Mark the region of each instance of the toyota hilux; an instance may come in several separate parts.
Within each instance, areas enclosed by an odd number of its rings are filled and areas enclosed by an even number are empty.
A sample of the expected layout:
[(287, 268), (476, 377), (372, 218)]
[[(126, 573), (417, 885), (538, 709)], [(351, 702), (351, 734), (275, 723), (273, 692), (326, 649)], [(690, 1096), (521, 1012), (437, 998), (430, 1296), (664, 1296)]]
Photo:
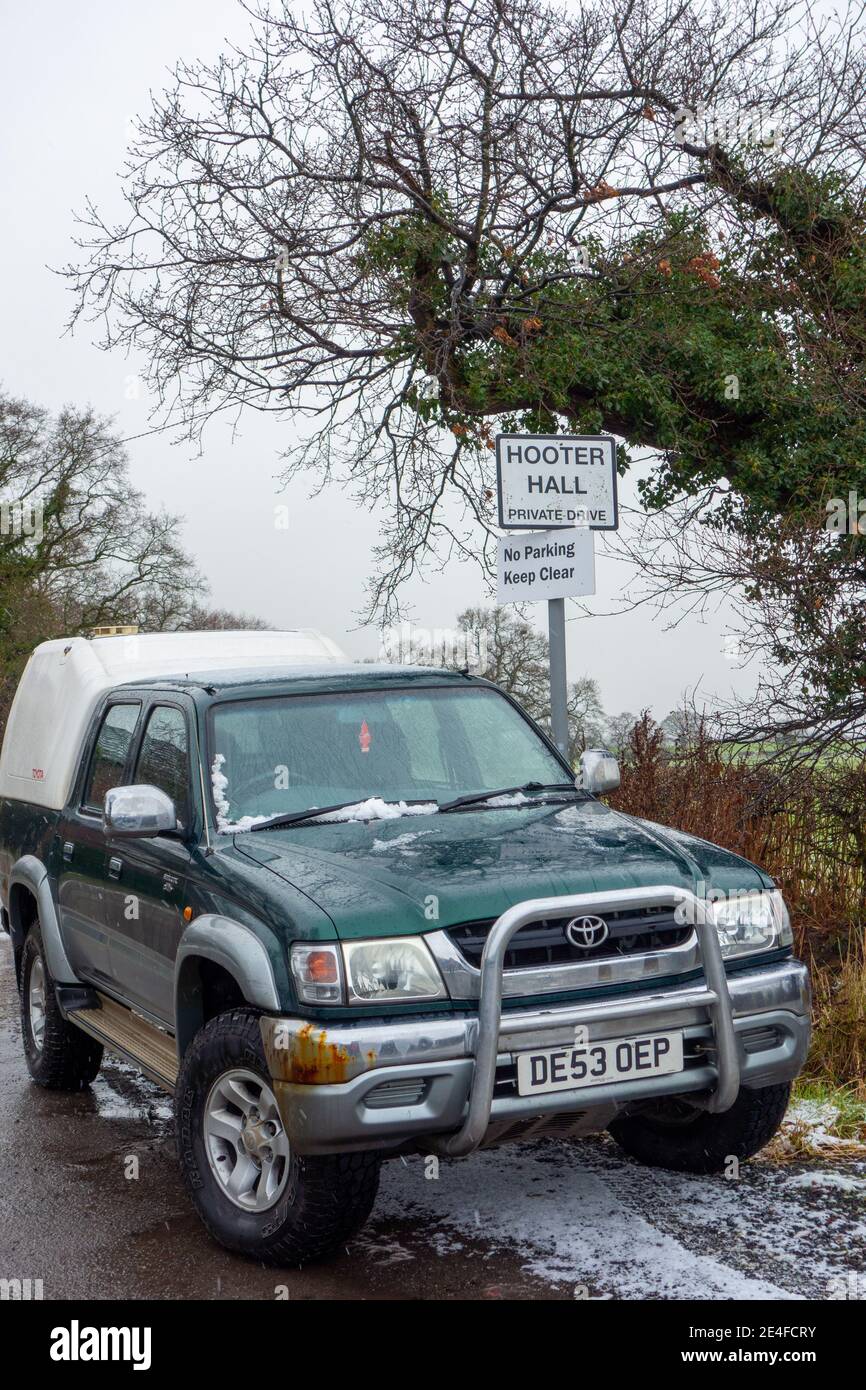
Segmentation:
[(347, 663), (325, 638), (301, 632), (81, 638), (43, 644), (32, 656), (16, 696), (0, 760), (0, 890), (19, 983), (24, 1047), (32, 1079), (41, 1086), (78, 1089), (96, 1078), (105, 1049), (132, 1062), (174, 1097), (178, 1160), (188, 1194), (213, 1237), (262, 1261), (298, 1263), (320, 1257), (346, 1241), (372, 1210), (381, 1161), (414, 1152), (446, 1159), (538, 1135), (569, 1141), (604, 1130), (640, 1162), (702, 1174), (755, 1154), (777, 1130), (809, 1042), (809, 986), (779, 889), (763, 870), (715, 844), (623, 814), (601, 799), (618, 785), (618, 765), (605, 749), (584, 752), (577, 773), (513, 698), (486, 680), (462, 672)]

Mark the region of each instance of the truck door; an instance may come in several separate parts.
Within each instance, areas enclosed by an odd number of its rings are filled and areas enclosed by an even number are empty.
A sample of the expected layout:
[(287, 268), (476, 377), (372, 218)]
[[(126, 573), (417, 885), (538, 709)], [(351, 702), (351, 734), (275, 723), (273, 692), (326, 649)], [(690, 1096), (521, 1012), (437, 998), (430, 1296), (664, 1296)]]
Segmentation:
[(191, 705), (155, 698), (145, 713), (143, 729), (128, 778), (129, 784), (157, 786), (173, 799), (181, 828), (176, 834), (164, 834), (151, 838), (116, 838), (108, 840), (105, 909), (110, 967), (117, 991), (128, 1002), (168, 1024), (174, 1024), (174, 964), (183, 927), (184, 888), (190, 861), (189, 842), (197, 805), (191, 777), (190, 734)]
[(60, 852), (58, 878), (58, 907), (62, 937), (70, 962), (79, 978), (100, 985), (111, 983), (111, 970), (108, 958), (104, 895), (107, 849), (102, 823), (102, 812), (105, 793), (112, 787), (123, 783), (141, 707), (141, 700), (120, 699), (109, 702), (98, 722), (95, 738), (89, 740), (83, 758), (87, 770), (76, 779), (74, 796), (59, 825)]

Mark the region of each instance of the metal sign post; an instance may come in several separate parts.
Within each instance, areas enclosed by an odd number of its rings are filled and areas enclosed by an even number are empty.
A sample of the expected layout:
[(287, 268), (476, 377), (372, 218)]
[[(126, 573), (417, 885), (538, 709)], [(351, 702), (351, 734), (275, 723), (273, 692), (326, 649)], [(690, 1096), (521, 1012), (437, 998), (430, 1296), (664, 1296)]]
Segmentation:
[(568, 715), (567, 700), (567, 677), (565, 627), (565, 598), (548, 600), (549, 658), (551, 732), (553, 740), (560, 752), (567, 758), (569, 751)]
[(499, 526), (506, 531), (534, 524), (545, 527), (545, 531), (501, 538), (498, 545), (498, 602), (548, 601), (550, 703), (552, 740), (566, 759), (569, 751), (568, 698), (565, 628), (565, 597), (595, 593), (593, 531), (618, 528), (615, 440), (610, 436), (498, 435), (496, 441)]

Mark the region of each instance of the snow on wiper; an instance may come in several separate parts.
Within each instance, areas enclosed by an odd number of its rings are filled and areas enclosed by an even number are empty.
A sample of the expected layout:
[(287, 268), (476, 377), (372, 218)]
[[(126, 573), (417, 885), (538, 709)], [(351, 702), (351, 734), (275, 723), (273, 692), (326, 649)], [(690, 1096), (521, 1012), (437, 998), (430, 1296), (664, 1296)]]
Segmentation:
[(307, 821), (316, 822), (342, 822), (396, 819), (403, 816), (435, 814), (439, 808), (435, 801), (419, 800), (386, 801), (381, 798), (373, 797), (363, 801), (351, 801), (323, 807), (312, 807), (300, 812), (283, 814), (260, 821), (248, 828), (253, 831), (290, 826)]
[[(440, 813), (447, 813), (473, 804), (493, 801), (503, 805), (520, 805), (530, 802), (539, 792), (566, 790), (577, 794), (574, 782), (566, 783), (544, 784), (532, 781), (519, 786), (468, 794), (440, 805)], [(513, 798), (510, 802), (505, 798)]]

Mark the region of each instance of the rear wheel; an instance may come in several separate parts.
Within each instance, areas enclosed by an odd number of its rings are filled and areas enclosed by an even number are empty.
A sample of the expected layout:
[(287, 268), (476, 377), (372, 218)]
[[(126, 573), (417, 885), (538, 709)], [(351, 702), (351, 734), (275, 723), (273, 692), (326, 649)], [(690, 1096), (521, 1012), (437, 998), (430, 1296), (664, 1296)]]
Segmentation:
[(343, 1245), (365, 1222), (375, 1201), (379, 1171), (379, 1156), (366, 1152), (341, 1155), (306, 1156), (295, 1153), (283, 1128), (263, 1048), (258, 1016), (248, 1010), (235, 1010), (212, 1019), (197, 1034), (184, 1057), (176, 1092), (176, 1129), (179, 1163), (187, 1190), (206, 1228), (222, 1245), (268, 1263), (302, 1264), (323, 1257)]
[(741, 1089), (732, 1107), (727, 1111), (715, 1114), (700, 1110), (679, 1097), (663, 1100), (639, 1113), (616, 1119), (608, 1131), (625, 1151), (645, 1164), (681, 1171), (704, 1174), (723, 1171), (731, 1159), (744, 1160), (756, 1154), (778, 1131), (789, 1101), (790, 1083), (758, 1089)]
[(79, 1090), (89, 1085), (95, 1078), (101, 1066), (103, 1049), (101, 1045), (63, 1017), (56, 1000), (53, 980), (49, 971), (38, 923), (34, 922), (24, 943), (21, 971), (21, 1016), (24, 1051), (31, 1077), (39, 1085), (49, 1089)]

